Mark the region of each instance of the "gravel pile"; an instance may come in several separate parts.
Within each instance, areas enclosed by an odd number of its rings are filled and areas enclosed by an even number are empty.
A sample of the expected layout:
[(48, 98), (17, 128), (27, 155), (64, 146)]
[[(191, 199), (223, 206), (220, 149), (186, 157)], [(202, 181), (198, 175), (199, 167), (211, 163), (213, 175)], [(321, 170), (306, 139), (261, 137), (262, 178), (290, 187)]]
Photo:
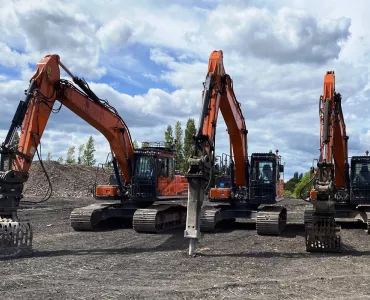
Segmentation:
[[(95, 182), (96, 176), (97, 175), (97, 184), (108, 184), (109, 180), (110, 170), (104, 170), (100, 167), (97, 174), (98, 167), (93, 167), (75, 164), (69, 165), (61, 164), (55, 161), (43, 161), (44, 166), (49, 176), (53, 189), (52, 197), (72, 197), (76, 198), (81, 197), (91, 196), (91, 188)], [(29, 174), (30, 176), (24, 187), (24, 196), (44, 196), (48, 190), (49, 184), (44, 172), (39, 161), (34, 161), (31, 166)]]

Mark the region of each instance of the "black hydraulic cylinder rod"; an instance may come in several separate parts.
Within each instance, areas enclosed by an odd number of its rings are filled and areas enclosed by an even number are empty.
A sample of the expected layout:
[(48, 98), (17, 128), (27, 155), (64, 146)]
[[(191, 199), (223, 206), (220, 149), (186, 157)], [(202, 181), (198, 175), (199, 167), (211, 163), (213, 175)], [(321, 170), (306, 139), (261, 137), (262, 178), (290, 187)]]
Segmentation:
[(209, 106), (209, 99), (210, 93), (209, 95), (211, 83), (211, 74), (210, 72), (207, 76), (205, 84), (205, 88), (203, 98), (203, 106), (202, 108), (200, 120), (198, 128), (197, 136), (198, 136), (202, 135), (202, 131), (204, 123), (205, 116), (208, 114)]
[(24, 101), (20, 101), (20, 102), (13, 118), (12, 123), (3, 144), (5, 146), (9, 144), (12, 140), (14, 135), (17, 128), (22, 125), (25, 116), (31, 99), (33, 95), (33, 92), (36, 86), (36, 82), (33, 80), (31, 80), (28, 90), (26, 92), (26, 97)]

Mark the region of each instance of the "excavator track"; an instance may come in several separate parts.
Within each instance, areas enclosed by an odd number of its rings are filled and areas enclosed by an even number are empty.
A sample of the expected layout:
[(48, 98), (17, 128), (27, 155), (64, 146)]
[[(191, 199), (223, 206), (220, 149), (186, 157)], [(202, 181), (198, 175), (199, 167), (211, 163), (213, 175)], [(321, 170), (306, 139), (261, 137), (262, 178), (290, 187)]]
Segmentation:
[(88, 206), (74, 209), (71, 213), (70, 218), (71, 225), (74, 230), (79, 231), (89, 231), (94, 230), (99, 223), (104, 219), (104, 215), (103, 210), (112, 204), (102, 203), (104, 204), (92, 204)]
[[(341, 245), (340, 226), (337, 226), (335, 219), (333, 215), (329, 215), (315, 214), (311, 214), (311, 220), (309, 217), (305, 220), (306, 242), (306, 252), (342, 252)], [(307, 211), (307, 216), (309, 213)]]
[(231, 223), (235, 222), (235, 218), (229, 218), (226, 216), (227, 212), (227, 208), (223, 207), (209, 207), (203, 209), (201, 216), (200, 228), (201, 232), (214, 232), (216, 229), (217, 224), (222, 221), (225, 222), (225, 221), (231, 224)]
[(150, 207), (136, 210), (133, 216), (133, 227), (136, 232), (157, 233), (169, 230), (180, 227), (185, 226), (186, 222), (186, 207), (181, 205), (160, 205), (153, 205)]
[(0, 218), (0, 258), (5, 258), (18, 256), (25, 255), (32, 253), (33, 231), (30, 222), (15, 221), (9, 218)]
[(285, 207), (279, 206), (265, 206), (258, 212), (256, 220), (256, 228), (257, 234), (262, 235), (280, 235), (284, 229), (286, 225), (287, 221), (287, 211)]

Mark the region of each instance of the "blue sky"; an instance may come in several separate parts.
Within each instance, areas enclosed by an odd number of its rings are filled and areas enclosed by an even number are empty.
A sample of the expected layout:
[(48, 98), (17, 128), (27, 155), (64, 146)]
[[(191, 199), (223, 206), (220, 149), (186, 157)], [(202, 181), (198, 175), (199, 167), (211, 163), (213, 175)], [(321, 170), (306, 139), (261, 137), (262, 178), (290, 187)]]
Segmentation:
[[(0, 141), (4, 138), (19, 100), (24, 97), (24, 92), (39, 60), (47, 54), (58, 53), (63, 63), (77, 76), (85, 78), (98, 96), (108, 100), (115, 106), (129, 126), (133, 138), (139, 141), (149, 140), (163, 140), (166, 126), (180, 120), (184, 127), (188, 118), (195, 118), (197, 124), (201, 102), (202, 84), (206, 75), (209, 55), (214, 50), (223, 50), (225, 70), (233, 78), (236, 97), (241, 104), (248, 128), (249, 154), (278, 148), (286, 164), (285, 180), (296, 171), (304, 172), (310, 168), (313, 159), (318, 157), (319, 139), (318, 99), (322, 92), (323, 78), (326, 70), (336, 70), (336, 90), (343, 95), (343, 107), (349, 140), (350, 155), (362, 154), (370, 145), (368, 98), (370, 94), (368, 82), (370, 41), (367, 32), (370, 22), (366, 14), (370, 6), (367, 1), (356, 1), (356, 7), (347, 1), (311, 1), (295, 0), (269, 1), (215, 0), (189, 1), (143, 0), (109, 1), (103, 5), (98, 1), (0, 1), (0, 105), (3, 114), (0, 123)], [(64, 107), (58, 115), (52, 115), (42, 139), (43, 153), (51, 152), (54, 159), (66, 155), (67, 148), (85, 143), (91, 134), (96, 141), (98, 162), (104, 161), (110, 148), (102, 135)], [(216, 141), (218, 153), (228, 152), (228, 141), (223, 120), (220, 116)]]

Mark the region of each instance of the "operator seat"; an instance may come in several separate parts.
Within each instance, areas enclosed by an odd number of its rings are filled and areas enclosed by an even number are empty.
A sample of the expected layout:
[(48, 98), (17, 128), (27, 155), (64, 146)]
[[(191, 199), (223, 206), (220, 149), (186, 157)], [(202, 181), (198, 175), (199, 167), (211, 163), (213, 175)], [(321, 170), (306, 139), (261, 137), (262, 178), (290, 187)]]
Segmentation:
[(265, 181), (271, 181), (272, 179), (272, 171), (270, 165), (266, 164), (263, 166), (261, 179)]

